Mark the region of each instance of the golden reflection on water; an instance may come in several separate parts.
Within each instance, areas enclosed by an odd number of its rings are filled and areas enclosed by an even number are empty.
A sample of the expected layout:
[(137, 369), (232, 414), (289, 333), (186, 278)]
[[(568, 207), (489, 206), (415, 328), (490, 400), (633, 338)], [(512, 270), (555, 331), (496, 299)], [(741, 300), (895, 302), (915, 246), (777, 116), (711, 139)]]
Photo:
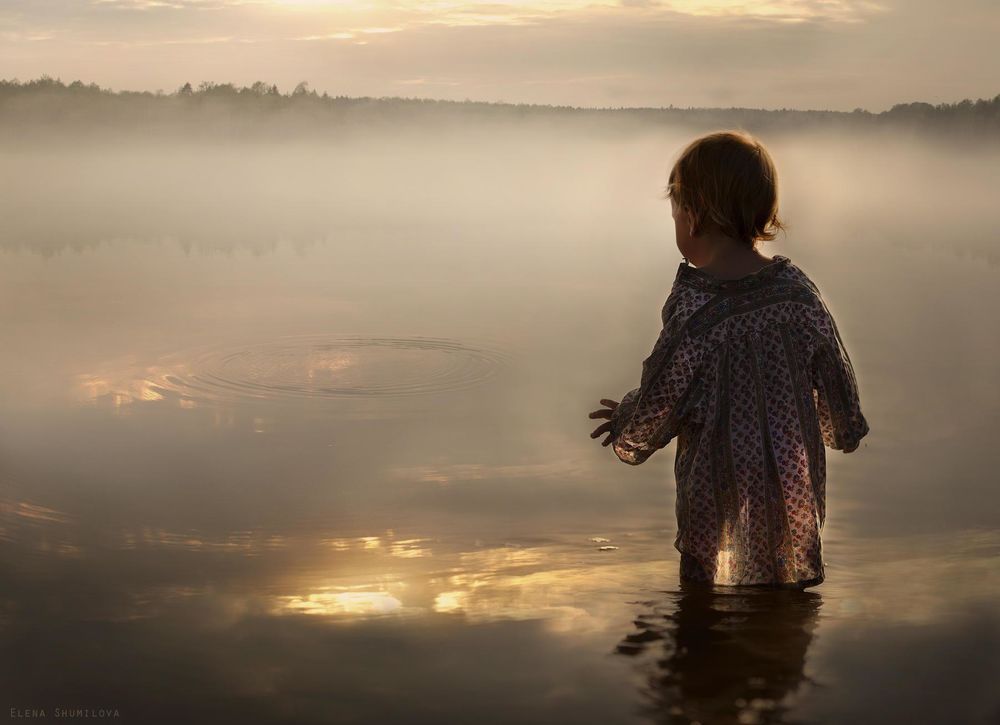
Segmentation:
[[(349, 537), (294, 535), (256, 530), (233, 531), (214, 537), (198, 531), (171, 531), (158, 527), (145, 526), (121, 530), (114, 539), (116, 549), (179, 549), (194, 552), (227, 552), (234, 555), (257, 556), (286, 552), (307, 558), (306, 574), (299, 585), (284, 583), (290, 590), (279, 595), (283, 610), (360, 615), (404, 610), (460, 613), (478, 622), (496, 617), (528, 618), (564, 615), (579, 592), (611, 588), (652, 575), (667, 585), (677, 564), (663, 532), (629, 532), (613, 538), (584, 535), (551, 539), (536, 546), (509, 544), (461, 549), (462, 543), (439, 538), (399, 536), (391, 529), (380, 535)], [(973, 529), (947, 535), (832, 540), (827, 543), (828, 582), (818, 588), (828, 600), (827, 615), (839, 618), (889, 619), (915, 624), (930, 623), (950, 612), (957, 599), (1000, 590), (1000, 531)], [(102, 553), (81, 539), (75, 517), (63, 511), (26, 500), (0, 502), (0, 518), (4, 539), (31, 546), (37, 552), (80, 557)], [(357, 595), (329, 599), (330, 591), (369, 591), (373, 574), (404, 583), (412, 595), (390, 594), (401, 602), (401, 607), (365, 606)], [(322, 571), (343, 572), (325, 583), (316, 573)]]
[(82, 374), (77, 376), (76, 390), (78, 399), (92, 403), (96, 403), (106, 400), (116, 409), (121, 409), (138, 401), (149, 402), (161, 401), (165, 399), (162, 390), (153, 380), (143, 377), (136, 379), (117, 380), (92, 374)]
[(48, 507), (26, 501), (0, 501), (0, 517), (4, 518), (13, 517), (39, 522), (62, 523), (69, 521), (71, 517), (67, 513)]
[[(608, 582), (665, 574), (669, 566), (659, 561), (624, 561), (599, 563), (580, 556), (589, 546), (579, 545), (575, 552), (558, 546), (519, 548), (506, 546), (456, 553), (442, 552), (417, 571), (403, 572), (386, 565), (326, 581), (308, 575), (299, 592), (275, 595), (272, 611), (278, 614), (309, 614), (336, 618), (393, 615), (425, 616), (433, 614), (461, 615), (469, 624), (505, 619), (544, 619), (548, 630), (562, 632), (597, 630), (605, 628), (612, 611), (622, 606), (617, 596), (590, 598), (585, 605), (575, 606), (581, 592), (612, 594)], [(377, 572), (380, 587), (372, 587), (372, 576)]]
[(157, 365), (140, 365), (134, 357), (107, 362), (94, 371), (76, 374), (72, 379), (71, 398), (78, 402), (93, 404), (108, 404), (118, 414), (128, 414), (128, 407), (138, 403), (159, 403), (168, 402), (184, 409), (194, 408), (198, 403), (193, 397), (179, 394), (171, 390), (171, 381), (191, 373), (191, 367), (180, 362), (169, 366)]
[[(461, 614), (469, 623), (501, 619), (545, 619), (554, 630), (600, 626), (621, 603), (622, 592), (638, 589), (663, 590), (677, 581), (677, 559), (668, 529), (628, 531), (602, 536), (580, 533), (548, 536), (535, 542), (486, 542), (459, 537), (421, 537), (392, 530), (360, 536), (334, 536), (321, 532), (251, 529), (212, 533), (196, 530), (173, 530), (147, 525), (123, 528), (95, 540), (79, 517), (33, 500), (0, 500), (0, 538), (21, 548), (26, 556), (52, 556), (97, 562), (131, 550), (153, 558), (156, 551), (183, 551), (193, 556), (249, 557), (261, 561), (256, 589), (267, 593), (268, 609), (276, 614), (306, 613), (340, 619), (384, 615)], [(824, 616), (834, 623), (889, 620), (898, 624), (929, 625), (951, 616), (959, 604), (993, 598), (1000, 589), (1000, 530), (971, 529), (939, 535), (875, 538), (826, 538), (827, 581), (809, 590), (824, 595)]]
[(186, 408), (206, 403), (229, 404), (314, 399), (360, 399), (405, 397), (446, 392), (477, 386), (496, 376), (506, 364), (508, 355), (503, 351), (444, 338), (422, 338), (336, 337), (323, 334), (285, 335), (274, 332), (249, 341), (181, 350), (153, 356), (142, 362), (133, 354), (105, 361), (73, 376), (71, 398), (90, 403), (110, 402), (112, 408), (121, 412), (134, 403), (169, 401)]
[(308, 356), (305, 366), (307, 378), (311, 381), (319, 380), (328, 381), (339, 373), (357, 364), (357, 357), (344, 353), (313, 353)]
[(345, 591), (341, 592), (319, 592), (311, 593), (304, 597), (292, 596), (280, 598), (285, 602), (282, 609), (300, 612), (305, 614), (331, 616), (384, 614), (401, 611), (403, 606), (400, 600), (387, 591)]

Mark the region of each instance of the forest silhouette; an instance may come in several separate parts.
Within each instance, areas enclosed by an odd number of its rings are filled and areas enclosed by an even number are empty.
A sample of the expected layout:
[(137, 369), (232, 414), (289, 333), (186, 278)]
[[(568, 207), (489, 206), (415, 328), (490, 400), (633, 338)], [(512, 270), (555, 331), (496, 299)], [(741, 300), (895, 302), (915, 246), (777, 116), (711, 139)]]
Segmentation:
[(368, 130), (399, 125), (435, 127), (485, 122), (549, 121), (597, 123), (620, 120), (631, 124), (693, 127), (740, 127), (754, 131), (836, 130), (853, 131), (899, 126), (946, 137), (956, 141), (996, 137), (1000, 127), (1000, 97), (935, 104), (920, 102), (898, 104), (878, 114), (860, 108), (850, 111), (736, 108), (626, 107), (579, 107), (497, 102), (439, 100), (422, 98), (333, 96), (311, 90), (305, 81), (283, 94), (276, 85), (261, 81), (242, 87), (229, 83), (202, 82), (196, 87), (187, 82), (174, 92), (115, 91), (77, 80), (67, 84), (47, 76), (28, 81), (0, 80), (0, 128), (24, 138), (72, 129), (75, 133), (138, 132), (142, 134), (182, 132), (186, 137), (211, 136), (221, 132), (239, 137), (291, 133), (311, 135), (334, 135), (348, 127), (359, 126)]

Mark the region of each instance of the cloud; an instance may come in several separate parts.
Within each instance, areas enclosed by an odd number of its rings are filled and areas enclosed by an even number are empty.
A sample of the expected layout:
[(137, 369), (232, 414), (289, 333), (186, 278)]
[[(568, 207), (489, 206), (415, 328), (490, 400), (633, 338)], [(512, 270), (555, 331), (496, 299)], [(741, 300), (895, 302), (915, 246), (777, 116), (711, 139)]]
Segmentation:
[(931, 103), (995, 95), (1000, 63), (991, 48), (1000, 17), (1000, 6), (980, 0), (963, 0), (947, 6), (916, 0), (598, 0), (514, 0), (509, 3), (455, 3), (448, 0), (357, 2), (246, 0), (95, 0), (89, 4), (60, 0), (43, 4), (9, 0), (0, 12), (0, 57), (8, 77), (34, 78), (44, 73), (122, 88), (174, 88), (187, 80), (250, 83), (263, 77), (284, 87), (306, 79), (317, 91), (353, 95), (389, 95), (404, 87), (422, 88), (435, 98), (599, 106), (728, 106), (883, 110), (896, 103), (923, 100)]

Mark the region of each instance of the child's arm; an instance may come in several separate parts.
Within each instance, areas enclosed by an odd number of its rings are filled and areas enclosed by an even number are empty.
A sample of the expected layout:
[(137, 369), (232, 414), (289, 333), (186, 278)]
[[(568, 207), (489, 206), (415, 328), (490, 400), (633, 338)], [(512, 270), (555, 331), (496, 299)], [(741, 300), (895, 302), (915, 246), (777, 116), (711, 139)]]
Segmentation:
[(666, 323), (649, 355), (644, 362), (640, 386), (626, 394), (611, 415), (611, 445), (619, 459), (632, 465), (641, 464), (655, 451), (665, 446), (677, 435), (680, 422), (697, 402), (702, 390), (700, 383), (700, 366), (702, 355), (702, 346), (688, 335), (685, 329), (678, 329)]
[(821, 302), (818, 312), (816, 329), (818, 333), (810, 362), (814, 398), (819, 425), (824, 444), (830, 448), (848, 453), (856, 450), (861, 440), (869, 431), (869, 426), (861, 410), (858, 386), (853, 367), (834, 320), (825, 305)]

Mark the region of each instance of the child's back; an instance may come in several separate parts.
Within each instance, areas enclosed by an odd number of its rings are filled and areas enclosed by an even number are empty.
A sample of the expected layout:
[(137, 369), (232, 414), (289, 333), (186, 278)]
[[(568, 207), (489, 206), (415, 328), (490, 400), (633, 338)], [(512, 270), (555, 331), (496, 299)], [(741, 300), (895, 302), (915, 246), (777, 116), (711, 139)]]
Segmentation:
[(720, 280), (683, 262), (662, 312), (664, 326), (651, 355), (644, 362), (640, 387), (627, 393), (611, 416), (611, 443), (620, 460), (637, 465), (677, 436), (676, 466), (678, 531), (674, 546), (681, 552), (681, 578), (724, 584), (818, 583), (825, 577), (820, 533), (825, 520), (825, 445), (850, 453), (870, 429), (861, 411), (854, 370), (835, 323), (814, 283), (786, 257), (777, 254), (772, 262), (755, 273), (733, 280)]

